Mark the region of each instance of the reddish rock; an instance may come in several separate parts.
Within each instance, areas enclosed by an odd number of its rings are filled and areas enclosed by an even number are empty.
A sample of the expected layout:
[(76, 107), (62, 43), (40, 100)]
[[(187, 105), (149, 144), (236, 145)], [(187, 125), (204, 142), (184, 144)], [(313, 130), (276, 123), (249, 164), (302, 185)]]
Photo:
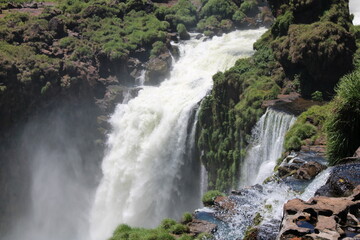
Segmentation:
[(359, 223), (360, 189), (360, 185), (353, 191), (353, 195), (346, 197), (334, 198), (321, 196), (315, 197), (306, 202), (299, 199), (294, 199), (287, 202), (284, 206), (284, 215), (281, 230), (279, 235), (279, 239), (292, 239), (300, 237), (303, 239), (338, 239), (347, 236), (343, 229), (347, 229), (347, 231), (356, 233), (356, 227), (353, 232), (350, 227), (355, 226), (357, 227)]
[(294, 177), (298, 179), (302, 179), (309, 180), (314, 178), (318, 174), (325, 169), (326, 169), (326, 166), (314, 161), (313, 161), (306, 163), (301, 166), (294, 175)]
[(211, 234), (216, 232), (217, 230), (217, 225), (203, 220), (193, 219), (192, 222), (188, 223), (187, 226), (189, 227), (190, 233), (190, 234), (197, 235), (201, 233), (207, 233)]
[(219, 207), (224, 210), (227, 211), (234, 211), (234, 209), (236, 205), (229, 197), (223, 196), (219, 196), (215, 198), (214, 202), (215, 206)]

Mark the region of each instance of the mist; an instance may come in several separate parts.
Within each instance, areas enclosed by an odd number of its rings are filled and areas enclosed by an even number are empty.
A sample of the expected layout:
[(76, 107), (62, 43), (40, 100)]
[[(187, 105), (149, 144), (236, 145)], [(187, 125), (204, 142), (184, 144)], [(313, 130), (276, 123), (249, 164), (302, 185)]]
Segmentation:
[[(99, 166), (102, 152), (95, 146), (96, 135), (92, 119), (93, 115), (90, 108), (75, 109), (68, 107), (60, 107), (60, 108), (33, 118), (24, 125), (23, 131), (15, 148), (21, 163), (25, 166), (20, 183), (27, 186), (26, 191), (17, 194), (24, 197), (21, 201), (23, 211), (17, 216), (12, 219), (11, 227), (5, 236), (4, 240), (17, 240), (21, 239), (36, 240), (87, 240), (89, 212), (93, 199), (97, 182), (100, 177)], [(16, 189), (17, 186), (10, 186)]]

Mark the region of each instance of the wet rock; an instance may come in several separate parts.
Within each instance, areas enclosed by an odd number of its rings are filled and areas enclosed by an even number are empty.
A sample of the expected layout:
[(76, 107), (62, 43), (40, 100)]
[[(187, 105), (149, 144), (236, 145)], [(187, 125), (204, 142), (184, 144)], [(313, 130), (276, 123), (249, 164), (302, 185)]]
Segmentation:
[(145, 80), (146, 80), (146, 84), (153, 85), (159, 84), (169, 73), (171, 65), (171, 56), (169, 52), (167, 52), (162, 54), (158, 57), (151, 59), (147, 65), (147, 70)]
[(236, 203), (232, 201), (229, 197), (223, 196), (219, 196), (215, 198), (214, 202), (215, 206), (216, 206), (228, 212), (234, 211), (236, 204)]
[(306, 202), (299, 199), (294, 199), (287, 202), (284, 206), (284, 213), (281, 230), (279, 235), (279, 239), (292, 239), (296, 238), (307, 239), (338, 239), (341, 237), (346, 237), (355, 235), (357, 230), (354, 228), (349, 230), (349, 227), (356, 225), (358, 227), (358, 219), (360, 216), (359, 208), (360, 204), (360, 184), (351, 196), (336, 198), (320, 196), (315, 197)]
[(320, 188), (314, 195), (318, 195), (332, 197), (347, 196), (351, 195), (353, 190), (356, 186), (360, 184), (360, 163), (351, 163), (349, 164), (344, 164), (335, 166), (332, 171), (325, 185)]
[(313, 152), (300, 152), (294, 155), (293, 153), (285, 158), (277, 170), (277, 175), (281, 178), (285, 178), (291, 176), (296, 179), (301, 180), (311, 180), (316, 176), (322, 171), (327, 168), (323, 163), (322, 165), (323, 160), (322, 156), (317, 153)]
[(190, 234), (197, 235), (201, 233), (207, 233), (211, 234), (216, 232), (217, 230), (217, 225), (203, 220), (193, 219), (192, 222), (188, 223), (189, 231), (190, 229)]
[(313, 161), (305, 163), (295, 172), (294, 177), (297, 179), (303, 179), (308, 180), (312, 179), (319, 173), (325, 169), (326, 169), (326, 166), (317, 162)]
[(205, 35), (202, 34), (197, 34), (195, 38), (195, 39), (199, 40), (200, 39)]

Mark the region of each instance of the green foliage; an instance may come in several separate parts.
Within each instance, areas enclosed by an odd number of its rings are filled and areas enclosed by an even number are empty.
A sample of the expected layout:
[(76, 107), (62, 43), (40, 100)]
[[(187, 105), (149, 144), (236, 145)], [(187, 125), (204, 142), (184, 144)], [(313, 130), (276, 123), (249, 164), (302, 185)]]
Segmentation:
[(59, 40), (59, 46), (62, 48), (67, 48), (74, 49), (76, 45), (77, 39), (74, 37), (65, 37)]
[(168, 9), (164, 8), (157, 10), (157, 15), (163, 16), (165, 20), (169, 22), (171, 25), (174, 30), (178, 24), (183, 24), (187, 27), (191, 27), (196, 25), (197, 19), (197, 12), (195, 7), (191, 1), (189, 0), (179, 0), (175, 5)]
[(41, 89), (41, 94), (44, 95), (48, 90), (51, 86), (51, 83), (50, 82), (46, 82), (46, 83)]
[(288, 11), (284, 14), (279, 16), (274, 23), (271, 30), (273, 35), (276, 36), (283, 36), (287, 34), (290, 24), (293, 24), (294, 22), (294, 17), (292, 12), (290, 11)]
[(245, 13), (244, 14), (241, 10), (237, 10), (232, 17), (232, 21), (233, 20), (240, 23), (244, 21), (243, 20), (247, 17)]
[(321, 106), (315, 105), (310, 108), (299, 116), (293, 126), (287, 131), (285, 138), (285, 143), (284, 143), (286, 151), (295, 150), (300, 150), (301, 146), (305, 144), (304, 140), (310, 140), (310, 144), (315, 142), (316, 139), (321, 138), (325, 138), (325, 131), (324, 127), (326, 119), (328, 118), (329, 112), (329, 105), (325, 105)]
[(171, 234), (164, 230), (159, 228), (155, 229), (133, 228), (127, 225), (123, 224), (117, 227), (113, 235), (109, 240), (175, 240), (175, 239)]
[(316, 91), (311, 94), (312, 100), (317, 101), (323, 101), (323, 96), (322, 92), (318, 91)]
[(347, 75), (342, 78), (336, 90), (337, 95), (336, 96), (331, 104), (331, 111), (332, 113), (329, 117), (327, 124), (327, 138), (328, 136), (327, 152), (330, 164), (335, 165), (344, 157), (352, 156), (355, 151), (360, 145), (360, 89), (360, 71), (357, 70)]
[(257, 212), (253, 220), (253, 224), (256, 226), (260, 225), (260, 224), (263, 220), (263, 218), (259, 212)]
[(220, 27), (220, 23), (216, 16), (210, 16), (210, 17), (203, 19), (198, 22), (197, 27), (198, 30), (203, 32), (207, 30), (207, 31), (212, 30), (215, 28), (219, 28)]
[(168, 219), (163, 219), (159, 227), (166, 230), (170, 229), (171, 227), (177, 224), (177, 222), (175, 220), (167, 218)]
[(184, 224), (191, 222), (193, 218), (192, 214), (188, 212), (187, 212), (183, 214), (182, 219), (182, 223), (186, 223)]
[(214, 189), (225, 191), (237, 185), (240, 162), (245, 155), (245, 151), (240, 150), (245, 148), (249, 142), (252, 128), (264, 112), (261, 106), (263, 101), (269, 99), (276, 97), (280, 89), (273, 80), (276, 75), (274, 73), (272, 78), (268, 74), (272, 71), (271, 69), (275, 66), (273, 53), (267, 44), (263, 43), (258, 45), (259, 49), (250, 59), (241, 59), (236, 62), (235, 66), (224, 73), (219, 73), (213, 76), (214, 84), (213, 89), (211, 94), (203, 100), (199, 117), (199, 126), (201, 130), (198, 137), (197, 143), (199, 148), (205, 151), (202, 160), (209, 173), (209, 189)]
[(240, 6), (240, 11), (246, 14), (250, 13), (250, 12), (255, 10), (257, 6), (257, 4), (256, 0), (245, 0)]
[(207, 192), (206, 192), (202, 198), (202, 201), (205, 206), (213, 205), (214, 203), (215, 198), (219, 196), (223, 196), (225, 195), (221, 192), (217, 190), (212, 190)]
[(178, 235), (181, 234), (189, 232), (189, 228), (185, 225), (181, 224), (177, 224), (173, 225), (170, 229), (170, 232)]
[(200, 13), (201, 18), (204, 18), (212, 16), (218, 16), (222, 18), (224, 18), (231, 19), (237, 8), (237, 6), (232, 1), (226, 0), (208, 0), (201, 10)]
[(166, 48), (165, 44), (164, 43), (160, 41), (156, 41), (152, 46), (152, 49), (150, 53), (150, 56), (157, 56), (163, 52)]

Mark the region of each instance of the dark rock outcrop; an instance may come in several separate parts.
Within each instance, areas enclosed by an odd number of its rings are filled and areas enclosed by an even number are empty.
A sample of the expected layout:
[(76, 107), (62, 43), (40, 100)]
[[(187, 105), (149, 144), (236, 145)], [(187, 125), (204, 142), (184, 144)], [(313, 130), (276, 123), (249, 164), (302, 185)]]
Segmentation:
[(147, 65), (146, 80), (146, 84), (154, 85), (159, 84), (162, 80), (168, 76), (170, 70), (171, 64), (171, 56), (169, 52), (166, 52), (157, 57), (153, 58), (149, 61)]
[(327, 196), (330, 197), (349, 196), (352, 192), (355, 187), (360, 184), (360, 163), (351, 163), (345, 164), (335, 166), (332, 171), (329, 178), (324, 186), (323, 186), (317, 191), (315, 195)]

